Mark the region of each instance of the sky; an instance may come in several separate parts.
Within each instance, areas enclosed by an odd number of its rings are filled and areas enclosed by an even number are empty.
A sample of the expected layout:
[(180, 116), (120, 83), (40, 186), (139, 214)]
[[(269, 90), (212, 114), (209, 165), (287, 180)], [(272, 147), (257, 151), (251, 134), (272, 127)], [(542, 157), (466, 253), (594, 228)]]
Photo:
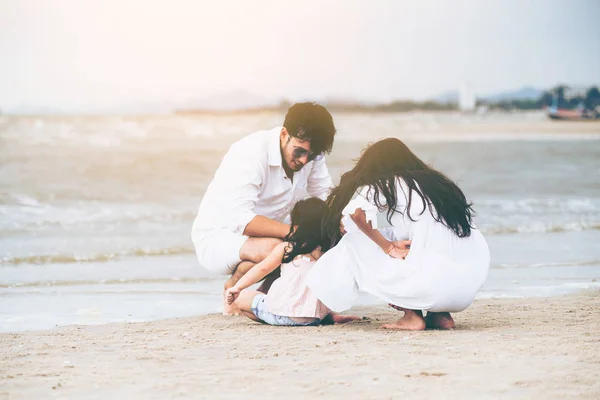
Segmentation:
[(545, 89), (560, 83), (579, 85), (600, 85), (600, 1), (596, 0), (301, 0), (208, 1), (156, 0), (0, 0), (0, 109), (8, 112), (34, 108), (68, 111), (98, 110), (200, 99), (223, 93), (250, 93), (265, 99), (348, 99), (368, 101), (389, 101), (393, 99), (425, 100), (456, 89), (467, 82), (477, 94), (482, 95), (529, 86)]

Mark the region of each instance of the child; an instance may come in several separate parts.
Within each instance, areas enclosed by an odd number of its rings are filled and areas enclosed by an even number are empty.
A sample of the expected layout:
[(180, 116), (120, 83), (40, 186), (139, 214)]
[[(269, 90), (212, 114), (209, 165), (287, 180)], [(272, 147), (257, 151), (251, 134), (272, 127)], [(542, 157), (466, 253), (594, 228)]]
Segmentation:
[[(330, 240), (323, 240), (321, 223), (327, 209), (325, 202), (317, 198), (310, 198), (297, 203), (291, 213), (291, 229), (284, 242), (277, 246), (268, 257), (255, 266), (238, 281), (236, 285), (226, 291), (226, 299), (228, 304), (236, 303), (244, 315), (253, 320), (271, 325), (290, 326), (314, 326), (326, 321), (330, 323), (342, 323), (360, 319), (360, 317), (333, 315), (330, 311), (311, 291), (305, 284), (305, 277), (316, 260), (327, 250), (326, 245)], [(281, 263), (281, 277), (275, 280), (266, 294), (257, 291), (243, 290), (256, 283), (277, 268)]]

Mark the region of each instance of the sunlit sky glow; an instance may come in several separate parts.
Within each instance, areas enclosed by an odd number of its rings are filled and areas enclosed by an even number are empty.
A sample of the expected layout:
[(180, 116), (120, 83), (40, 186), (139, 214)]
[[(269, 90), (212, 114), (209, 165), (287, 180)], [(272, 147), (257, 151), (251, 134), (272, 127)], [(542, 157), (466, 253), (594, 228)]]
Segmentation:
[(0, 5), (0, 109), (11, 111), (31, 107), (77, 111), (198, 99), (215, 94), (241, 90), (266, 98), (347, 98), (372, 101), (386, 101), (392, 99), (426, 99), (457, 88), (465, 81), (469, 81), (477, 93), (485, 94), (528, 86), (546, 88), (561, 82), (580, 85), (600, 84), (600, 0), (537, 0), (389, 1), (377, 0), (229, 1), (1, 0)]

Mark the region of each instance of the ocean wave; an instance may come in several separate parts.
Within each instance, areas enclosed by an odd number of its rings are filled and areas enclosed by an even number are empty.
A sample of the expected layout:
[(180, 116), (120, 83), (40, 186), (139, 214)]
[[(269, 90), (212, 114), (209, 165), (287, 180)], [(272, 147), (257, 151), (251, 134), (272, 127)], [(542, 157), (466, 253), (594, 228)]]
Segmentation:
[(91, 202), (86, 204), (76, 204), (65, 206), (53, 206), (45, 204), (40, 204), (36, 206), (12, 205), (0, 204), (0, 216), (6, 217), (0, 224), (1, 230), (13, 230), (18, 231), (37, 230), (41, 228), (73, 228), (78, 226), (99, 228), (103, 226), (114, 228), (126, 226), (133, 226), (138, 223), (151, 224), (167, 224), (183, 222), (191, 224), (197, 213), (195, 206), (183, 208), (146, 205), (126, 204), (109, 204), (98, 202)]
[(533, 132), (529, 133), (521, 132), (511, 132), (507, 131), (501, 132), (486, 132), (484, 128), (479, 131), (467, 132), (442, 132), (427, 132), (423, 134), (413, 134), (421, 129), (437, 130), (430, 127), (423, 127), (419, 129), (413, 129), (409, 128), (407, 133), (403, 135), (405, 140), (410, 140), (414, 142), (431, 142), (435, 143), (450, 142), (454, 142), (458, 143), (465, 142), (495, 142), (518, 141), (536, 141), (540, 142), (555, 141), (596, 141), (600, 138), (600, 134), (595, 132), (585, 133), (568, 133), (558, 132), (554, 133), (542, 132)]
[(560, 213), (578, 214), (583, 213), (591, 213), (600, 212), (600, 199), (587, 197), (572, 197), (558, 198), (554, 197), (552, 198), (533, 198), (511, 199), (483, 199), (478, 201), (476, 205), (477, 207), (495, 214), (509, 215), (514, 214), (535, 214), (542, 215)]
[(0, 259), (0, 265), (38, 264), (63, 264), (76, 263), (99, 262), (105, 262), (117, 260), (127, 257), (136, 256), (140, 257), (190, 254), (194, 252), (193, 246), (177, 246), (168, 248), (140, 248), (125, 250), (114, 253), (98, 253), (86, 255), (68, 254), (35, 255), (27, 256), (15, 256), (17, 257), (5, 256)]
[(600, 266), (600, 260), (588, 260), (584, 261), (561, 262), (551, 263), (514, 263), (492, 264), (491, 268), (496, 269), (517, 269), (540, 268), (570, 267), (573, 267)]
[(593, 281), (591, 282), (580, 282), (566, 283), (551, 285), (520, 285), (516, 288), (507, 288), (492, 290), (484, 288), (477, 294), (476, 299), (501, 299), (520, 298), (545, 297), (569, 294), (584, 290), (596, 289), (600, 288), (600, 282)]
[(23, 193), (0, 193), (0, 205), (14, 205), (32, 207), (39, 207), (42, 205), (38, 199), (32, 195), (27, 194)]
[(562, 224), (542, 223), (533, 223), (514, 226), (479, 226), (479, 230), (486, 235), (518, 234), (523, 233), (553, 233), (575, 231), (600, 230), (600, 222), (567, 222)]
[(65, 280), (41, 281), (7, 284), (0, 284), (0, 289), (17, 288), (53, 287), (60, 286), (98, 285), (114, 285), (137, 284), (153, 284), (176, 283), (194, 283), (214, 281), (216, 277), (176, 277), (172, 278), (146, 278), (124, 279), (89, 280), (75, 280), (71, 281)]

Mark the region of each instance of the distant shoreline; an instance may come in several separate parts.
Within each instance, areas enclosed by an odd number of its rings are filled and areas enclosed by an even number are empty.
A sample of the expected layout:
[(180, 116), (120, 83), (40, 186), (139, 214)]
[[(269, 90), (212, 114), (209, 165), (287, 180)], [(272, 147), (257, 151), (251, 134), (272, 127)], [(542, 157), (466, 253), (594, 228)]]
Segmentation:
[[(523, 111), (509, 112), (493, 110), (483, 114), (467, 114), (456, 111), (413, 111), (409, 112), (371, 111), (365, 109), (353, 111), (346, 110), (332, 111), (335, 119), (353, 118), (353, 116), (378, 117), (395, 116), (405, 124), (398, 127), (399, 132), (411, 132), (418, 135), (451, 133), (472, 134), (481, 134), (490, 133), (502, 135), (521, 134), (528, 136), (535, 136), (542, 134), (576, 135), (574, 134), (595, 135), (600, 134), (600, 120), (585, 120), (571, 121), (550, 119), (541, 111)], [(179, 111), (175, 113), (165, 113), (99, 114), (6, 114), (0, 115), (0, 121), (7, 123), (22, 121), (29, 123), (35, 123), (71, 120), (75, 123), (90, 120), (96, 120), (100, 121), (114, 119), (134, 121), (148, 119), (166, 120), (172, 118), (187, 118), (191, 124), (194, 119), (213, 119), (240, 118), (242, 123), (244, 118), (252, 118), (256, 116), (275, 117), (279, 119), (285, 112), (280, 109), (262, 109), (230, 110), (219, 111), (207, 110)]]
[[(0, 119), (4, 117), (72, 117), (76, 118), (83, 117), (138, 117), (171, 116), (185, 115), (194, 116), (226, 116), (247, 115), (270, 114), (284, 114), (288, 109), (278, 108), (247, 108), (245, 109), (225, 109), (221, 110), (215, 109), (180, 109), (165, 111), (107, 112), (76, 112), (4, 113), (0, 114)], [(385, 114), (399, 114), (403, 115), (416, 114), (447, 115), (461, 115), (479, 117), (498, 115), (517, 115), (536, 114), (545, 115), (543, 110), (516, 110), (512, 111), (496, 110), (490, 110), (484, 113), (468, 112), (462, 112), (456, 109), (434, 110), (426, 110), (422, 109), (406, 110), (377, 109), (369, 108), (328, 108), (332, 114), (370, 114), (374, 115)]]
[[(399, 113), (422, 112), (459, 112), (457, 105), (452, 103), (448, 104), (430, 102), (422, 103), (401, 102), (397, 103), (392, 103), (388, 105), (379, 104), (371, 106), (361, 105), (323, 104), (331, 113)], [(178, 109), (174, 110), (174, 114), (190, 114), (223, 113), (228, 114), (272, 112), (285, 113), (291, 105), (286, 103), (280, 106), (267, 107), (245, 108), (226, 110), (196, 109), (191, 108), (187, 109)], [(422, 105), (431, 105), (424, 107)]]

